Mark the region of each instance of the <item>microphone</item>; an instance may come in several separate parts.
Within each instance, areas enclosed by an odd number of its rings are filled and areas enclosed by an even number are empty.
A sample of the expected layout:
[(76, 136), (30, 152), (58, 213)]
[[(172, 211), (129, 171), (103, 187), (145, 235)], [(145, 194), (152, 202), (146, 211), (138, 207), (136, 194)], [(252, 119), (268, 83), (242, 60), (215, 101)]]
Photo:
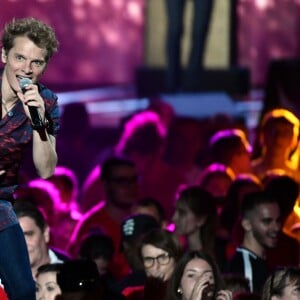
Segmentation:
[[(38, 130), (43, 128), (44, 126), (42, 120), (42, 119), (38, 110), (37, 107), (32, 106), (28, 105), (29, 112), (31, 117), (32, 125), (33, 129)], [(20, 81), (20, 86), (23, 93), (24, 95), (26, 92), (26, 86), (30, 84), (32, 84), (32, 80), (28, 78), (22, 78)]]

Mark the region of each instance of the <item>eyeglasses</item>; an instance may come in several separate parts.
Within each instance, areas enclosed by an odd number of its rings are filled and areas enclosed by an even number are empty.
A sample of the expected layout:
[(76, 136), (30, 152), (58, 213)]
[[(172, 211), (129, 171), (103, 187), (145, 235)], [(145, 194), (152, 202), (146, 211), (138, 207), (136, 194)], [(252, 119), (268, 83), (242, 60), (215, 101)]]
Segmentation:
[(143, 261), (144, 265), (145, 268), (149, 268), (153, 266), (155, 261), (156, 261), (161, 265), (167, 265), (169, 263), (170, 259), (170, 255), (168, 253), (164, 253), (156, 257), (143, 257)]

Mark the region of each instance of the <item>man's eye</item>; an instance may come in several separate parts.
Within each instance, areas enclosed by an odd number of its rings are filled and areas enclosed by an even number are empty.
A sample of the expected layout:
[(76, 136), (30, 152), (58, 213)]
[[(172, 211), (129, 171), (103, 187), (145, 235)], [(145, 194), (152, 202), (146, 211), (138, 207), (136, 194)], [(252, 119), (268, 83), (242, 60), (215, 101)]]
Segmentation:
[(24, 235), (28, 237), (30, 237), (34, 235), (34, 232), (24, 232)]
[(33, 61), (33, 64), (37, 67), (42, 67), (44, 65), (44, 61)]
[(17, 61), (23, 61), (24, 59), (21, 55), (17, 55), (16, 58)]
[(262, 222), (264, 225), (267, 225), (271, 224), (272, 221), (268, 219), (263, 219)]

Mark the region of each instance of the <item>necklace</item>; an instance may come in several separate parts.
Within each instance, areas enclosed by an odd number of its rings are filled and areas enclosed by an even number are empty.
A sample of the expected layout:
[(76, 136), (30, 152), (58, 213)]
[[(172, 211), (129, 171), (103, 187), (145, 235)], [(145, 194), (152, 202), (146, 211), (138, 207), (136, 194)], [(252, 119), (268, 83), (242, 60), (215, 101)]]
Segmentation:
[(10, 118), (11, 116), (12, 118), (13, 114), (12, 110), (8, 110), (6, 105), (5, 101), (1, 100), (2, 105), (5, 111)]

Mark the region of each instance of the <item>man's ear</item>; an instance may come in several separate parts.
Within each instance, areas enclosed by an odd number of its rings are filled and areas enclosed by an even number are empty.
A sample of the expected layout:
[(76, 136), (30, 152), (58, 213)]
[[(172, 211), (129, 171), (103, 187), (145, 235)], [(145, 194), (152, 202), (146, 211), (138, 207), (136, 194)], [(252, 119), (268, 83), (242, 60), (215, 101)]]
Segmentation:
[(7, 54), (4, 48), (2, 47), (1, 53), (2, 51), (1, 56), (2, 63), (6, 63), (7, 61)]
[(48, 244), (50, 240), (50, 230), (49, 226), (46, 226), (43, 233), (44, 238), (46, 243)]
[(252, 228), (252, 226), (250, 220), (247, 218), (243, 218), (241, 222), (241, 224), (244, 230), (246, 231), (250, 231)]

